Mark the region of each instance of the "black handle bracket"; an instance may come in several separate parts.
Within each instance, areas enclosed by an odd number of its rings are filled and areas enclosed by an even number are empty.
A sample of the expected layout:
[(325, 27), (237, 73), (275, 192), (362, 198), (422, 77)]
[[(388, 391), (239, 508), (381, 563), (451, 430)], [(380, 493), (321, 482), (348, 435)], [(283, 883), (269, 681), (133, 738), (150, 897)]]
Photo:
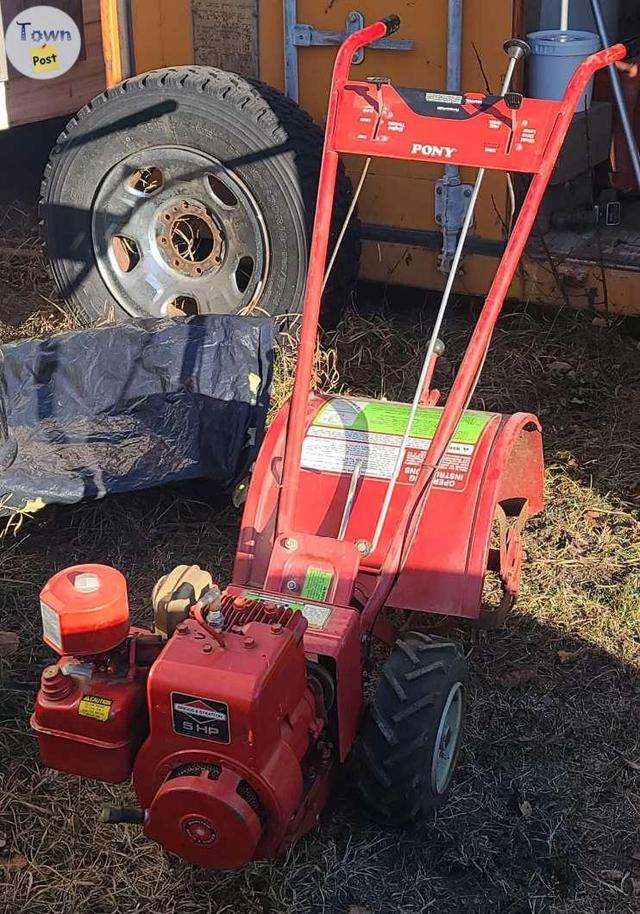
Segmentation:
[(389, 16), (385, 17), (381, 20), (386, 27), (386, 36), (389, 36), (397, 32), (400, 27), (401, 21), (399, 16), (394, 14)]

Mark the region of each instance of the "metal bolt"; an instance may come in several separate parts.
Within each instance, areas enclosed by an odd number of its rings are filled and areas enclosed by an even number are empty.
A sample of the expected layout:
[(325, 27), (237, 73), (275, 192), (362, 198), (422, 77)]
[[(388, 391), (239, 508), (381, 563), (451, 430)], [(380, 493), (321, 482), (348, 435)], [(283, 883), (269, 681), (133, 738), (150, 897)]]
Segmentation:
[(282, 547), (288, 551), (295, 551), (298, 547), (298, 542), (295, 538), (291, 537), (286, 537), (282, 542)]
[(176, 631), (180, 634), (186, 634), (188, 631), (188, 627), (186, 623), (182, 622), (177, 626)]
[(208, 624), (215, 628), (219, 628), (223, 627), (224, 623), (224, 613), (219, 609), (210, 612), (207, 616), (207, 620)]
[(370, 552), (371, 546), (366, 540), (360, 539), (356, 541), (356, 547), (362, 556), (367, 556)]
[(464, 192), (465, 197), (471, 197), (472, 192), (471, 189), (467, 188), (466, 188)]
[(212, 645), (209, 643), (207, 643), (203, 645), (202, 650), (203, 653), (208, 653), (212, 652)]
[(233, 602), (233, 606), (237, 609), (241, 609), (245, 607), (246, 605), (246, 600), (242, 597), (236, 597)]
[(286, 585), (287, 589), (287, 590), (292, 591), (292, 592), (297, 590), (298, 586), (296, 581), (294, 580), (289, 580)]
[(276, 635), (280, 634), (281, 633), (283, 628), (282, 624), (278, 623), (275, 623), (271, 625), (271, 632)]
[(56, 664), (46, 667), (42, 674), (43, 678), (47, 680), (55, 678), (59, 672), (59, 668)]
[(243, 639), (243, 646), (247, 649), (252, 649), (255, 645), (255, 640), (252, 636), (248, 636)]

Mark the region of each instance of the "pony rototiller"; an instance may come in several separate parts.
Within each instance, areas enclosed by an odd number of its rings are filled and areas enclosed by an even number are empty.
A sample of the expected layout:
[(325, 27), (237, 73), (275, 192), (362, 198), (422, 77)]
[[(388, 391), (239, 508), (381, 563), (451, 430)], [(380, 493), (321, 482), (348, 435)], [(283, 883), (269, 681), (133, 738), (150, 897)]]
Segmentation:
[[(132, 777), (139, 806), (105, 810), (106, 821), (139, 823), (149, 837), (192, 863), (226, 869), (278, 854), (318, 820), (336, 771), (356, 746), (359, 791), (379, 818), (395, 823), (414, 818), (441, 803), (450, 784), (462, 731), (466, 669), (460, 644), (429, 635), (408, 620), (394, 631), (390, 615), (431, 613), (491, 623), (502, 617), (517, 595), (522, 559), (521, 532), (526, 516), (543, 509), (543, 464), (540, 423), (532, 414), (505, 415), (467, 410), (497, 321), (577, 104), (595, 71), (625, 56), (621, 45), (594, 54), (577, 69), (561, 102), (527, 99), (509, 89), (514, 66), (527, 49), (522, 41), (506, 42), (510, 63), (501, 95), (458, 95), (395, 87), (385, 78), (349, 81), (350, 62), (359, 49), (396, 31), (400, 22), (394, 15), (348, 36), (338, 52), (333, 78), (294, 389), (291, 400), (270, 426), (254, 469), (241, 527), (232, 584), (221, 592), (207, 571), (182, 565), (159, 581), (153, 593), (154, 631), (130, 627), (126, 581), (117, 570), (99, 565), (80, 565), (55, 574), (40, 594), (45, 640), (61, 657), (44, 671), (32, 721), (44, 762), (53, 768), (114, 783)], [(412, 405), (310, 393), (339, 154), (366, 157), (381, 157), (475, 166), (480, 169)], [(534, 175), (444, 410), (431, 383), (440, 345), (438, 335), (486, 167)], [(368, 708), (363, 697), (363, 661), (373, 636), (396, 641)], [(483, 605), (483, 584), (488, 571), (499, 579), (503, 597), (491, 612)]]

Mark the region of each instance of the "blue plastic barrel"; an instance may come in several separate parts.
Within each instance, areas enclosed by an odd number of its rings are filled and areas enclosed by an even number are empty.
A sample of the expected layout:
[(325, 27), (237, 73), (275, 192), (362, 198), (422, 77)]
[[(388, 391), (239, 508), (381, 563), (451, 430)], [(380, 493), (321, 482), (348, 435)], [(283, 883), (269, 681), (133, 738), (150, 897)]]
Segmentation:
[[(571, 30), (545, 30), (530, 33), (527, 37), (532, 51), (527, 63), (527, 94), (533, 98), (554, 99), (561, 99), (572, 76), (579, 64), (601, 47), (599, 36), (590, 32)], [(577, 109), (582, 112), (590, 106), (594, 81), (591, 81)]]

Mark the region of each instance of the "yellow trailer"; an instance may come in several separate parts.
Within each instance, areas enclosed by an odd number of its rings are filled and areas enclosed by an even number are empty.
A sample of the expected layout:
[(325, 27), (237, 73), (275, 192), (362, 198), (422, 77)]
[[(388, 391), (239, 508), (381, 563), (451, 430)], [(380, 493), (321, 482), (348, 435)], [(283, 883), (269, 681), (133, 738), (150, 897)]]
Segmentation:
[[(101, 54), (105, 87), (128, 76), (168, 65), (214, 66), (248, 78), (258, 78), (296, 102), (322, 126), (336, 45), (343, 35), (363, 23), (394, 12), (400, 14), (402, 26), (385, 47), (370, 49), (353, 65), (358, 78), (383, 74), (398, 84), (443, 90), (457, 81), (467, 90), (497, 90), (507, 64), (501, 47), (505, 37), (523, 37), (540, 24), (555, 0), (101, 0)], [(579, 206), (587, 213), (594, 199), (589, 199), (590, 172), (608, 154), (612, 107), (607, 102), (596, 103), (591, 114), (576, 119), (573, 144), (556, 183), (565, 223), (549, 220), (545, 232), (531, 244), (511, 291), (513, 298), (542, 304), (563, 304), (624, 315), (638, 314), (640, 304), (634, 299), (634, 281), (640, 268), (640, 204), (622, 205), (623, 222), (617, 225), (573, 225), (570, 212)], [(360, 276), (390, 283), (441, 289), (465, 204), (465, 190), (473, 182), (473, 172), (446, 173), (443, 165), (426, 166), (393, 161), (375, 161), (360, 197), (362, 250)], [(200, 302), (193, 265), (186, 264), (168, 235), (177, 277), (158, 293), (159, 273), (149, 287), (139, 284), (128, 293), (124, 287), (147, 252), (123, 231), (101, 252), (94, 244), (99, 282), (88, 285), (84, 297), (91, 296), (98, 303), (93, 311), (77, 295), (85, 266), (68, 269), (68, 254), (53, 237), (54, 275), (64, 295), (94, 314), (97, 309), (124, 302), (124, 312), (166, 314), (216, 308), (210, 301)], [(246, 184), (248, 174), (239, 172), (225, 192), (247, 207), (265, 249), (247, 266), (253, 255), (233, 254), (239, 264), (232, 281), (241, 287), (251, 270), (245, 293), (225, 298), (221, 309), (240, 311), (255, 306), (273, 313), (286, 307), (273, 299), (287, 297), (294, 310), (302, 294), (300, 276), (305, 271), (300, 237), (283, 262), (276, 251), (290, 231), (289, 214), (273, 225), (271, 200)], [(457, 289), (471, 295), (482, 295), (490, 284), (522, 188), (499, 174), (490, 174), (483, 188)], [(201, 199), (187, 209), (189, 231), (195, 230), (206, 254), (201, 279), (221, 275), (214, 261), (218, 253), (224, 262), (234, 226), (224, 222), (230, 208), (216, 198), (219, 213), (201, 213)], [(611, 3), (618, 33), (640, 33), (640, 11)], [(337, 269), (347, 276), (332, 292), (336, 301), (351, 281), (358, 245), (352, 236)], [(163, 125), (177, 146), (194, 148), (195, 139), (181, 139), (179, 121), (168, 112)], [(77, 187), (67, 199), (44, 195), (45, 218), (80, 198)], [(130, 304), (134, 293), (156, 294), (159, 306), (136, 309)], [(271, 270), (296, 272), (289, 285), (258, 273), (268, 261)], [(168, 189), (152, 183), (163, 172), (149, 157), (147, 175), (157, 199)], [(309, 210), (309, 175), (299, 173), (293, 182)], [(292, 119), (292, 108), (275, 103), (276, 120)], [(87, 231), (99, 232), (104, 225), (94, 213)], [(358, 180), (357, 163), (346, 163), (351, 180)], [(94, 16), (96, 0), (83, 0), (89, 16)], [(145, 171), (129, 159), (131, 173), (138, 178)], [(66, 100), (78, 108), (83, 89)], [(97, 169), (84, 179), (102, 183)], [(345, 212), (349, 193), (346, 190), (338, 212)], [(92, 155), (93, 146), (84, 142), (83, 156)], [(95, 83), (85, 85), (85, 94), (95, 94)], [(222, 161), (209, 148), (210, 161)], [(165, 157), (167, 174), (175, 165)], [(285, 203), (273, 201), (274, 213)], [(11, 99), (11, 79), (5, 95)]]

